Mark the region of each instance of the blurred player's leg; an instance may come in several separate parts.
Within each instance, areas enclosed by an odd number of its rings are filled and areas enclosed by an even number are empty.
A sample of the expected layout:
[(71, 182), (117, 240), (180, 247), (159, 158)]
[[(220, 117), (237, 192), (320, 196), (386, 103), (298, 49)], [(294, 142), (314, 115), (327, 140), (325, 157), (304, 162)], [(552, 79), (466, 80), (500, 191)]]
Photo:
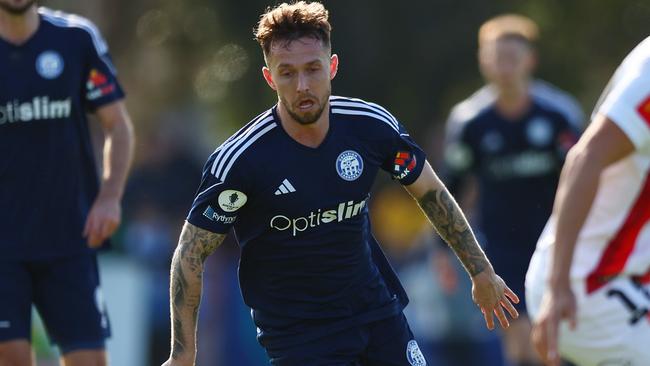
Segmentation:
[(522, 314), (519, 318), (510, 322), (510, 327), (504, 330), (504, 346), (508, 361), (509, 359), (515, 366), (533, 366), (542, 364), (534, 349), (531, 344), (530, 339), (531, 326), (529, 318), (526, 315)]
[(26, 340), (11, 340), (13, 341), (0, 342), (0, 366), (29, 366), (33, 365), (33, 355), (31, 350), (30, 343)]
[(107, 366), (107, 356), (105, 350), (77, 350), (79, 351), (74, 351), (64, 354), (61, 359), (62, 366)]

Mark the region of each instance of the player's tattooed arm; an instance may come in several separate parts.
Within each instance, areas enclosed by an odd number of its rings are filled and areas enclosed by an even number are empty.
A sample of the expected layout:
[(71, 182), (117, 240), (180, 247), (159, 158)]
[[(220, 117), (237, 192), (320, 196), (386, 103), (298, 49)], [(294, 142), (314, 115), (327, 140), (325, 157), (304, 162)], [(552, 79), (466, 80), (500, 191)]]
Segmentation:
[(477, 241), (462, 211), (447, 189), (434, 172), (427, 161), (421, 173), (415, 182), (405, 187), (410, 194), (414, 197), (443, 240), (450, 246), (471, 276), (475, 276), (491, 266), (488, 260)]
[(196, 353), (196, 333), (198, 313), (202, 290), (202, 280), (205, 260), (223, 241), (226, 235), (213, 233), (186, 222), (183, 226), (178, 245), (174, 253), (171, 266), (170, 297), (170, 302), (172, 326), (171, 359), (187, 361), (188, 365), (193, 365)]
[(439, 234), (454, 251), (470, 275), (473, 276), (481, 272), (490, 265), (484, 253), (477, 242), (475, 237), (461, 210), (451, 195), (444, 186), (439, 189), (433, 189), (429, 190), (418, 199), (418, 203), (429, 219)]

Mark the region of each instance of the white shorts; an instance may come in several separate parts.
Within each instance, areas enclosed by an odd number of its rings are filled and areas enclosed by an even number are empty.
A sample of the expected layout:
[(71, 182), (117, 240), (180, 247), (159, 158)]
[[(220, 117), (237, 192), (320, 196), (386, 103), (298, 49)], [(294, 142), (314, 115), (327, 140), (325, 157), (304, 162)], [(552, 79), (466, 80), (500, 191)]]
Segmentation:
[[(562, 356), (580, 366), (650, 366), (650, 286), (642, 287), (636, 284), (628, 277), (620, 277), (611, 281), (598, 290), (590, 294), (586, 294), (586, 284), (582, 281), (574, 281), (572, 285), (577, 303), (577, 326), (575, 330), (570, 330), (566, 321), (560, 323), (559, 350)], [(549, 264), (550, 248), (543, 250), (538, 249), (532, 258), (526, 278), (526, 298), (529, 314), (533, 320), (538, 316), (541, 302), (547, 282), (546, 272)]]

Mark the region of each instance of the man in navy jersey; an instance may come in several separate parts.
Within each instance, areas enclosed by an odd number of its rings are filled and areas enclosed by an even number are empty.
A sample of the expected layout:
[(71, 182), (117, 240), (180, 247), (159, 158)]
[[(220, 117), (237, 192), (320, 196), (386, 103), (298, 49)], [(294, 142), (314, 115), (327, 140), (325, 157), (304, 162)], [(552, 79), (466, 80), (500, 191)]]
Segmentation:
[(331, 81), (337, 73), (338, 57), (331, 54), (329, 14), (321, 3), (281, 4), (262, 15), (255, 34), (265, 56), (264, 79), (277, 92), (279, 103), (258, 116), (222, 144), (211, 156), (205, 166), (202, 182), (185, 224), (172, 262), (171, 283), (172, 351), (165, 365), (194, 365), (196, 353), (196, 329), (204, 259), (221, 244), (230, 228), (234, 227), (241, 249), (239, 279), (244, 300), (251, 308), (259, 339), (273, 365), (398, 365), (425, 366), (426, 362), (402, 313), (408, 299), (372, 234), (368, 217), (369, 192), (378, 170), (387, 171), (413, 195), (441, 235), (455, 251), (472, 278), (474, 300), (483, 312), (488, 328), (493, 329), (495, 313), (503, 328), (509, 325), (503, 308), (513, 317), (518, 316), (511, 301), (518, 302), (517, 297), (494, 272), (458, 207), (427, 162), (424, 154), (397, 120), (381, 106), (356, 99), (331, 96)]
[[(448, 139), (445, 157), (447, 177), (446, 183), (453, 195), (457, 195), (469, 176), (473, 175), (478, 183), (478, 231), (485, 235), (485, 249), (495, 268), (516, 293), (524, 293), (524, 277), (537, 240), (551, 212), (555, 190), (565, 155), (578, 138), (579, 127), (582, 123), (582, 112), (571, 96), (544, 82), (531, 78), (536, 61), (533, 45), (538, 35), (537, 24), (522, 16), (509, 14), (496, 17), (483, 24), (479, 31), (479, 60), (481, 71), (488, 84), (453, 109), (448, 124)], [(515, 365), (533, 365), (540, 363), (529, 341), (530, 323), (524, 312), (504, 333), (505, 355)]]
[[(109, 334), (109, 325), (100, 288), (95, 253), (116, 229), (120, 220), (120, 202), (132, 154), (133, 140), (132, 126), (123, 102), (123, 93), (116, 79), (106, 44), (93, 24), (84, 18), (36, 7), (34, 0), (0, 0), (0, 251), (0, 365), (24, 366), (33, 364), (30, 344), (32, 303), (36, 307), (44, 322), (51, 340), (59, 346), (64, 365), (106, 365), (104, 341)], [(87, 111), (97, 116), (105, 135), (103, 176), (98, 177), (86, 116)]]

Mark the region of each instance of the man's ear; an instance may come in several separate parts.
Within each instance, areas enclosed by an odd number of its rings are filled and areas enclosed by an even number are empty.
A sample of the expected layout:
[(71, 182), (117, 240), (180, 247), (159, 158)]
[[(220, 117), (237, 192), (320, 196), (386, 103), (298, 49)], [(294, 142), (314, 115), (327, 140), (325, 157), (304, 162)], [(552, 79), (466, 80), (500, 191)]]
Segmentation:
[(270, 70), (267, 66), (263, 66), (262, 69), (263, 76), (268, 85), (274, 90), (277, 90), (275, 83), (274, 83), (272, 75)]
[(334, 79), (338, 71), (339, 59), (337, 54), (333, 54), (330, 59), (330, 80)]

